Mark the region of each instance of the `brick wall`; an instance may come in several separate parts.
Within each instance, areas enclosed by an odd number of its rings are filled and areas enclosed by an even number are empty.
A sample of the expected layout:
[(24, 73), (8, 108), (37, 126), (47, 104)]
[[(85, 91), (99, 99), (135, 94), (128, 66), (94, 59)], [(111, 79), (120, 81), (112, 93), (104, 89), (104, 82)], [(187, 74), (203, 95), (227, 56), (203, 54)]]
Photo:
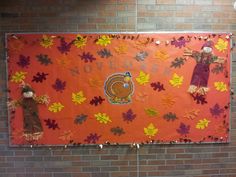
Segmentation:
[[(146, 145), (141, 147), (138, 151), (127, 146), (111, 146), (100, 149), (94, 146), (85, 147), (69, 148), (56, 147), (50, 148), (8, 148), (8, 130), (6, 100), (6, 75), (4, 49), (4, 32), (69, 32), (86, 31), (90, 32), (101, 31), (218, 31), (224, 31), (236, 33), (236, 11), (233, 11), (233, 0), (79, 0), (0, 0), (0, 177), (121, 177), (170, 176), (193, 177), (236, 177), (236, 101), (232, 100), (231, 137), (231, 143), (227, 144), (183, 145)], [(232, 86), (236, 87), (236, 71), (232, 72)], [(233, 56), (233, 71), (236, 67), (236, 60)]]

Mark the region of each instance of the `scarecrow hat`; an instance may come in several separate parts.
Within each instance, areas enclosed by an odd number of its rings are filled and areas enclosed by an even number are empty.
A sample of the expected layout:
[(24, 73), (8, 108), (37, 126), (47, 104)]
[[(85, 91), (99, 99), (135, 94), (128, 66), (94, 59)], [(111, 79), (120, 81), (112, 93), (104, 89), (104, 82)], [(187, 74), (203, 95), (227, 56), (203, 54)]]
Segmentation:
[(202, 47), (202, 49), (205, 47), (213, 48), (214, 43), (210, 40), (206, 42), (205, 42)]
[(21, 93), (23, 93), (31, 91), (34, 93), (35, 91), (28, 85), (26, 85), (22, 87), (22, 89)]

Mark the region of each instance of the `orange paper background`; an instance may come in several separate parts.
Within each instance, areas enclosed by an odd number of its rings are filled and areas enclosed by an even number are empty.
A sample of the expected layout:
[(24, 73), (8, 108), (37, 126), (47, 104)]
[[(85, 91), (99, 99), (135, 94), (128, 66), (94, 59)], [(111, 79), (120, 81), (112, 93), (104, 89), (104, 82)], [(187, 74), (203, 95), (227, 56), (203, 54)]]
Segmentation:
[[(196, 33), (155, 33), (127, 34), (123, 33), (119, 34), (86, 34), (80, 33), (80, 35), (87, 39), (86, 45), (81, 48), (77, 48), (73, 42), (77, 38), (77, 34), (58, 34), (46, 33), (44, 34), (23, 34), (7, 35), (8, 65), (9, 82), (8, 83), (10, 99), (17, 100), (21, 98), (21, 90), (18, 83), (11, 81), (12, 76), (17, 72), (27, 72), (24, 82), (29, 84), (34, 89), (37, 96), (44, 95), (48, 95), (50, 99), (49, 105), (38, 105), (40, 119), (43, 126), (43, 137), (37, 141), (31, 142), (26, 141), (22, 135), (23, 131), (23, 117), (22, 108), (18, 107), (13, 115), (10, 110), (10, 145), (19, 145), (36, 144), (43, 145), (84, 144), (88, 144), (86, 140), (90, 134), (97, 134), (99, 137), (95, 144), (114, 143), (124, 144), (129, 143), (145, 143), (156, 142), (160, 143), (183, 142), (227, 142), (229, 138), (228, 133), (229, 124), (230, 80), (230, 50), (228, 34)], [(209, 77), (208, 86), (211, 90), (205, 95), (207, 104), (198, 104), (194, 101), (192, 96), (187, 92), (196, 62), (193, 58), (187, 56), (185, 63), (179, 67), (170, 67), (175, 58), (183, 57), (184, 51), (187, 47), (200, 52), (202, 46), (208, 39), (212, 40), (215, 46), (220, 38), (228, 42), (227, 48), (223, 51), (218, 51), (214, 45), (213, 50), (214, 55), (225, 59), (224, 70), (218, 74), (211, 72)], [(134, 91), (131, 97), (131, 103), (125, 104), (110, 104), (104, 90), (104, 83), (111, 74), (130, 72), (132, 76), (131, 78), (134, 86)], [(86, 99), (83, 103), (76, 105), (72, 100), (72, 93), (76, 93), (82, 91)], [(139, 75), (141, 70), (150, 76), (149, 82), (144, 85), (140, 85), (136, 79)], [(174, 87), (169, 83), (175, 73), (179, 76), (183, 76), (183, 83), (179, 87)], [(60, 92), (56, 91), (52, 86), (57, 78), (66, 82), (65, 89)], [(54, 44), (50, 47), (46, 48), (40, 45), (43, 35), (51, 36)], [(40, 54), (48, 55), (53, 64), (43, 65), (38, 61), (36, 56)], [(61, 111), (55, 113), (47, 110), (53, 102), (60, 102), (64, 107)], [(103, 35), (111, 37), (111, 43), (103, 47), (95, 42)], [(66, 43), (72, 43), (67, 53), (62, 53), (57, 49), (61, 45), (60, 41), (63, 37)], [(94, 115), (100, 113), (105, 113), (112, 121), (105, 124), (98, 121)], [(29, 56), (30, 60), (28, 67), (23, 67), (18, 64), (20, 55)], [(43, 72), (48, 74), (45, 81), (40, 82), (35, 82), (31, 80), (39, 72)], [(215, 118), (209, 110), (217, 104), (225, 111)], [(151, 123), (158, 131), (154, 136), (147, 136), (144, 131)], [(171, 41), (179, 39), (181, 37), (190, 40), (180, 47), (172, 45)], [(159, 92), (154, 90), (150, 84), (154, 82), (159, 82), (164, 85), (165, 90)], [(125, 121), (123, 116), (130, 108), (136, 116), (132, 121)], [(91, 62), (85, 62), (80, 57), (84, 52), (92, 54), (95, 59)], [(217, 90), (214, 85), (215, 82), (222, 82), (226, 84), (228, 90), (222, 92)], [(74, 122), (76, 116), (81, 114), (88, 115), (87, 119), (79, 125)], [(188, 133), (182, 135), (177, 131), (182, 123), (190, 127)], [(97, 52), (106, 48), (113, 55), (107, 58), (102, 58)], [(96, 96), (101, 96), (105, 101), (96, 106), (89, 103)], [(48, 127), (45, 122), (46, 119), (55, 120), (59, 128), (53, 129)], [(196, 126), (202, 119), (207, 119), (209, 122), (208, 126), (203, 129), (196, 128)], [(195, 117), (191, 119), (185, 117), (186, 113), (191, 110), (199, 110), (199, 114)], [(163, 105), (163, 99), (168, 96), (172, 97), (175, 104), (168, 106)], [(138, 61), (135, 57), (141, 51), (147, 52), (148, 56), (142, 61)], [(163, 116), (170, 112), (176, 114), (177, 119), (168, 121)], [(115, 127), (123, 128), (124, 134), (116, 135), (110, 131)], [(155, 116), (150, 116), (144, 110), (149, 108), (153, 108), (159, 113)], [(156, 53), (163, 51), (168, 57), (164, 59), (157, 58)], [(116, 49), (120, 46), (125, 46), (124, 53), (117, 53)], [(91, 80), (98, 80), (97, 85), (91, 85)], [(216, 64), (210, 64), (210, 71), (214, 68)], [(155, 41), (161, 41), (158, 46)], [(62, 136), (69, 132), (69, 136)], [(77, 70), (77, 73), (73, 73), (72, 70)]]

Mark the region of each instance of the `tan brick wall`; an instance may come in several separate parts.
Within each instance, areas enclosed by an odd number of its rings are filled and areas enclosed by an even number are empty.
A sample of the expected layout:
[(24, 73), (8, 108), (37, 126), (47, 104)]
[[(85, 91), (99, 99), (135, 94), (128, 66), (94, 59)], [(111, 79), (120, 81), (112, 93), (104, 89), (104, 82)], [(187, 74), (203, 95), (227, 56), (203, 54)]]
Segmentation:
[[(231, 136), (231, 143), (227, 144), (183, 145), (147, 145), (143, 146), (137, 151), (127, 146), (113, 146), (105, 147), (101, 150), (94, 146), (70, 148), (55, 147), (49, 148), (8, 148), (8, 128), (6, 103), (7, 99), (5, 55), (4, 42), (4, 32), (71, 32), (132, 31), (210, 31), (232, 32), (236, 34), (236, 11), (233, 10), (233, 4), (234, 0), (0, 0), (0, 177), (125, 177), (168, 176), (191, 177), (236, 177), (236, 104), (235, 100), (232, 101)], [(235, 51), (233, 51), (232, 66), (233, 70), (232, 75), (232, 86), (236, 87), (236, 64)]]

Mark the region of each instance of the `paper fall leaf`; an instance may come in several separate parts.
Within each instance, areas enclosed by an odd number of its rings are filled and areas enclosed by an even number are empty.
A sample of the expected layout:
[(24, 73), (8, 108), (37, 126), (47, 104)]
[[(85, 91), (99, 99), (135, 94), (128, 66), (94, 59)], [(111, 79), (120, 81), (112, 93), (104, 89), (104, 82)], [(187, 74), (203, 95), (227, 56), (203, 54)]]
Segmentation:
[(23, 82), (23, 81), (26, 77), (24, 76), (28, 73), (24, 72), (18, 71), (20, 72), (15, 72), (14, 76), (13, 74), (11, 78), (11, 82), (19, 83)]
[(161, 102), (162, 100), (162, 103), (164, 106), (169, 108), (173, 106), (175, 103), (176, 102), (174, 97), (170, 95), (166, 94), (163, 98), (162, 96)]
[(221, 52), (225, 52), (225, 50), (226, 50), (228, 45), (228, 41), (224, 41), (223, 39), (219, 38), (216, 45), (215, 46), (216, 49)]
[(169, 81), (172, 86), (175, 87), (179, 88), (182, 84), (183, 82), (183, 76), (179, 76), (175, 73), (174, 72), (172, 79), (170, 80)]
[(96, 44), (103, 46), (108, 46), (106, 45), (111, 44), (111, 39), (113, 38), (110, 38), (110, 37), (106, 35), (102, 35), (97, 41)]
[(137, 82), (141, 85), (146, 85), (146, 83), (148, 83), (150, 79), (150, 75), (145, 73), (142, 71), (140, 71), (139, 75), (136, 79)]
[(223, 82), (214, 82), (214, 87), (215, 85), (216, 90), (222, 92), (227, 91), (227, 85)]
[(72, 93), (72, 103), (73, 101), (76, 105), (81, 104), (87, 99), (85, 98), (83, 93), (84, 92), (80, 91), (76, 93)]
[(128, 50), (128, 48), (126, 44), (119, 44), (118, 46), (114, 48), (115, 52), (118, 54), (126, 54)]
[(95, 118), (101, 123), (108, 124), (106, 123), (112, 122), (109, 116), (106, 115), (106, 113), (96, 113), (98, 114), (94, 114)]
[(154, 136), (158, 133), (158, 129), (154, 127), (156, 126), (153, 125), (153, 123), (151, 123), (147, 126), (149, 127), (145, 127), (144, 130), (145, 135), (149, 137), (150, 138)]
[(66, 131), (64, 131), (58, 138), (62, 140), (67, 141), (71, 140), (73, 136), (73, 132), (70, 130)]
[(152, 108), (146, 108), (145, 111), (146, 114), (151, 117), (159, 116), (159, 113), (156, 109)]
[(76, 39), (74, 41), (74, 45), (78, 48), (83, 48), (85, 45), (86, 47), (87, 39), (88, 38), (81, 36), (79, 33), (76, 37)]
[(198, 115), (200, 111), (197, 109), (193, 109), (189, 111), (186, 111), (184, 116), (183, 117), (191, 120), (195, 119)]
[(53, 103), (53, 104), (49, 106), (48, 110), (55, 113), (60, 112), (64, 107), (60, 102), (57, 102)]
[(207, 125), (211, 122), (205, 118), (201, 120), (200, 119), (196, 126), (197, 129), (204, 129), (209, 126)]
[(161, 61), (166, 61), (169, 57), (168, 53), (164, 50), (158, 50), (155, 54), (155, 58)]
[(53, 36), (51, 36), (43, 35), (43, 36), (40, 42), (40, 45), (45, 48), (51, 48), (51, 47), (53, 44)]

